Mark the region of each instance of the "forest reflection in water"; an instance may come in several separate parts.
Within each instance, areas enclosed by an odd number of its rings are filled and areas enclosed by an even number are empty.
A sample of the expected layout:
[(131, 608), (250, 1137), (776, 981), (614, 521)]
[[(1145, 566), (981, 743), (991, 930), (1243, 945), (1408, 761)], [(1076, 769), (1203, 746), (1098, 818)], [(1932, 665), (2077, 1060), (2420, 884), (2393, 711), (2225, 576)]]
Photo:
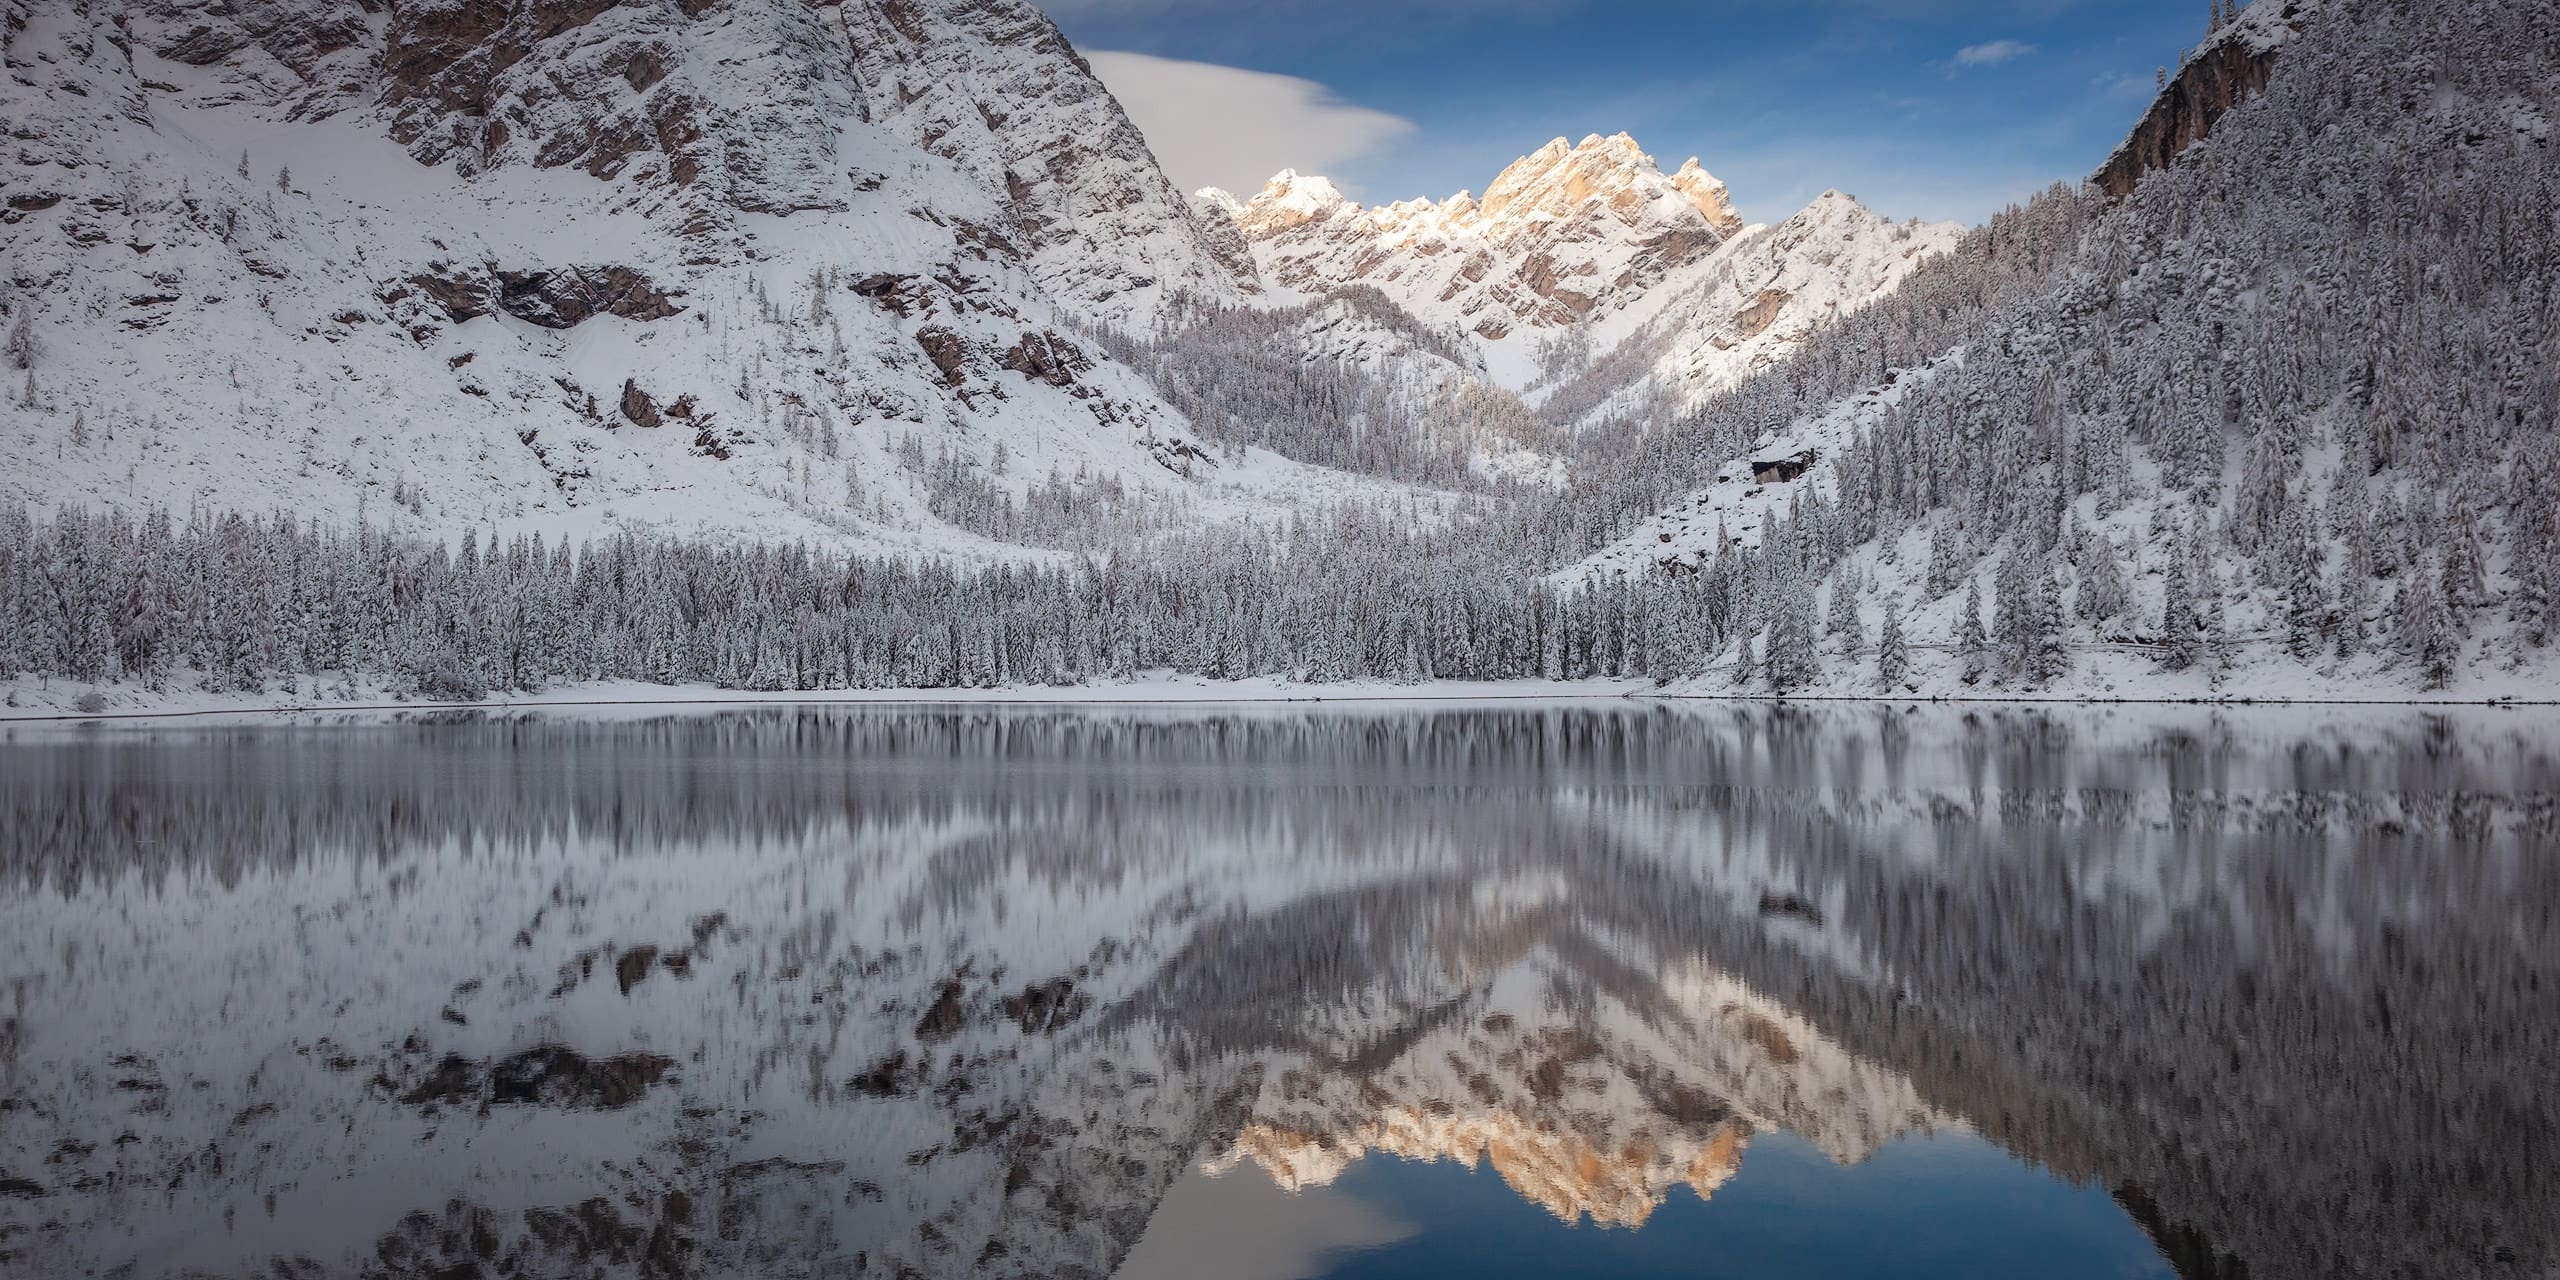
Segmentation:
[[(1498, 1178), (1513, 1212), (1663, 1238), (1690, 1205), (1747, 1194), (1755, 1166), (1881, 1170), (1925, 1144), (1968, 1143), (2111, 1203), (2160, 1267), (2188, 1276), (2547, 1275), (2560, 1261), (2553, 961), (2560, 956), (2560, 734), (2525, 714), (1672, 708), (776, 709), (602, 721), (543, 716), (233, 729), (19, 733), (0, 751), (0, 1264), (36, 1275), (1108, 1275), (1203, 1195), (1202, 1172), (1244, 1171), (1300, 1196), (1349, 1195), (1397, 1166), (1456, 1159)], [(1380, 1220), (1346, 1228), (1345, 1247), (1399, 1238)]]

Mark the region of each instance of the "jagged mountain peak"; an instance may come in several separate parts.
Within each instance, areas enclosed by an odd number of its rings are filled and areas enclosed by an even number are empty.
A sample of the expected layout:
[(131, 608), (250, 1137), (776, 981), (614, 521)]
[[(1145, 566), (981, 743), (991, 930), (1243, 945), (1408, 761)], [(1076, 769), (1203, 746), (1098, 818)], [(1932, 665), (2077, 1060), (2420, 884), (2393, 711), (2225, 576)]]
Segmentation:
[[(1250, 201), (1233, 205), (1232, 213), (1249, 240), (1277, 235), (1311, 223), (1324, 221), (1346, 211), (1355, 215), (1361, 211), (1331, 180), (1321, 176), (1300, 175), (1295, 169), (1282, 169)], [(1222, 191), (1216, 193), (1232, 203), (1235, 197)]]
[(1741, 229), (1744, 221), (1731, 202), (1727, 185), (1705, 169), (1696, 157), (1691, 157), (1669, 180), (1711, 224), (1727, 236)]
[(1417, 199), (1366, 207), (1351, 201), (1331, 181), (1284, 170), (1250, 200), (1238, 202), (1226, 193), (1202, 193), (1207, 205), (1225, 209), (1254, 248), (1260, 271), (1286, 286), (1320, 292), (1358, 283), (1379, 287), (1427, 322), (1496, 342), (1518, 330), (1563, 328), (1634, 305), (1670, 274), (1711, 254), (1742, 226), (1724, 186), (1693, 159), (1670, 176), (1629, 135), (1589, 135), (1577, 144), (1559, 137), (1508, 165), (1479, 196), (1464, 191), (1444, 201)]
[(1645, 389), (1623, 363), (1599, 382), (1507, 338), (1517, 333), (1578, 334), (1572, 344), (1603, 352), (1633, 340), (1666, 353), (1655, 369), (1681, 399), (1692, 399), (1784, 354), (1813, 330), (1891, 289), (1917, 260), (1952, 243), (1957, 228), (1897, 225), (1833, 189), (1778, 226), (1745, 226), (1726, 185), (1693, 156), (1667, 175), (1631, 134), (1554, 139), (1508, 165), (1483, 192), (1362, 207), (1327, 180), (1284, 170), (1249, 201), (1221, 191), (1202, 192), (1197, 208), (1223, 211), (1250, 244), (1260, 275), (1290, 289), (1321, 293), (1358, 285), (1376, 288), (1425, 324), (1475, 338), (1493, 375), (1517, 389), (1578, 385), (1573, 394), (1603, 402)]
[(1596, 203), (1629, 224), (1645, 219), (1673, 225), (1686, 220), (1673, 203), (1684, 205), (1722, 236), (1741, 226), (1726, 197), (1725, 188), (1692, 157), (1676, 178), (1664, 175), (1656, 161), (1626, 132), (1606, 136), (1591, 134), (1575, 145), (1560, 137), (1506, 168), (1486, 190), (1477, 207), (1485, 219), (1495, 222), (1529, 216), (1565, 217)]

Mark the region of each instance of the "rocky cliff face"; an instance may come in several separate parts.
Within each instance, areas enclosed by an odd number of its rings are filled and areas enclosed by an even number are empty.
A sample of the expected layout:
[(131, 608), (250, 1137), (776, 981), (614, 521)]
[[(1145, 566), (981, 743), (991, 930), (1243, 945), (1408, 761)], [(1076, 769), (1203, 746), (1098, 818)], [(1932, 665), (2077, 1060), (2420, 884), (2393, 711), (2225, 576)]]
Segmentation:
[[(1186, 423), (1130, 371), (1082, 357), (1062, 325), (1148, 326), (1174, 296), (1241, 302), (1259, 288), (1232, 224), (1196, 218), (1114, 102), (1045, 17), (1017, 0), (864, 0), (822, 7), (781, 0), (431, 0), (387, 6), (344, 0), (83, 0), (19, 3), (4, 14), (9, 78), (0, 91), (17, 161), (0, 227), (0, 312), (29, 324), (39, 354), (0, 417), (0, 446), (30, 463), (0, 481), (0, 500), (187, 506), (205, 496), (448, 531), (473, 523), (577, 533), (629, 522), (998, 551), (949, 519), (952, 484), (990, 475), (999, 444), (1024, 478), (1058, 471), (1188, 499)], [(684, 406), (681, 431), (659, 432), (618, 405)]]
[[(1626, 1005), (1654, 1009), (1651, 1023), (1624, 1005), (1569, 1018), (1522, 1003), (1493, 1006), (1469, 1022), (1432, 1029), (1403, 1043), (1392, 1060), (1321, 1071), (1296, 1063), (1263, 1074), (1247, 1120), (1210, 1168), (1252, 1163), (1289, 1191), (1329, 1184), (1371, 1154), (1489, 1166), (1524, 1199), (1567, 1222), (1634, 1228), (1643, 1226), (1679, 1186), (1709, 1199), (1741, 1170), (1756, 1133), (1791, 1132), (1844, 1165), (1862, 1162), (1890, 1141), (1954, 1127), (1892, 1071), (1849, 1055), (1812, 1025), (1718, 973), (1692, 968), (1671, 973), (1660, 992), (1631, 993)], [(1542, 970), (1549, 959), (1537, 955), (1522, 967)]]
[(1171, 287), (1223, 295), (1250, 287), (1187, 220), (1185, 202), (1160, 175), (1141, 137), (1054, 26), (1029, 5), (968, 0), (885, 0), (812, 6), (752, 0), (428, 0), (388, 7), (376, 21), (354, 0), (269, 0), (251, 5), (135, 0), (125, 22), (154, 56), (212, 72), (217, 84), (189, 95), (181, 84), (163, 87), (191, 105), (279, 106), (290, 119), (365, 112), (420, 163), (471, 177), (510, 166), (573, 169), (624, 188), (631, 206), (653, 213), (680, 209), (679, 230), (696, 237), (736, 230), (738, 215), (846, 211), (891, 174), (861, 167), (844, 143), (862, 126), (950, 162), (996, 198), (1004, 217), (985, 231), (1012, 242), (1059, 300), (1119, 317), (1143, 311)]
[(2184, 62), (2122, 145), (2093, 176), (2091, 180), (2115, 198), (2129, 194), (2144, 175), (2167, 166), (2189, 147), (2205, 138), (2223, 114), (2262, 91), (2270, 79), (2281, 48), (2319, 6), (2320, 0), (2280, 0), (2252, 7)]

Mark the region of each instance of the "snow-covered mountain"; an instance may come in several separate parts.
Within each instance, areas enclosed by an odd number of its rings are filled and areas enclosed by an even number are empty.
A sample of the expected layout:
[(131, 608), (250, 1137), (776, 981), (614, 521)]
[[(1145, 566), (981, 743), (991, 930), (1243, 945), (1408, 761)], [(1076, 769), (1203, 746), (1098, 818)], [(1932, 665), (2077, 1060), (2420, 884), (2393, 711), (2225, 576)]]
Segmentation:
[[(1251, 516), (1272, 524), (1352, 502), (1445, 512), (1447, 488), (1567, 474), (1518, 389), (1571, 378), (1577, 410), (1644, 399), (1658, 371), (1696, 391), (1773, 357), (1886, 282), (1934, 241), (1854, 215), (1745, 229), (1720, 184), (1694, 163), (1666, 176), (1625, 136), (1543, 148), (1475, 198), (1357, 211), (1319, 179), (1283, 180), (1251, 203), (1186, 200), (1057, 28), (1023, 0), (748, 0), (510, 5), (6, 0), (5, 108), (21, 164), (0, 219), (0, 307), (13, 383), (0, 401), (0, 503), (208, 511), (279, 509), (433, 536), (640, 529), (730, 538), (815, 537), (872, 550), (1015, 559)], [(1641, 329), (1644, 367), (1588, 359)]]
[[(1889, 223), (1835, 191), (1777, 227), (1746, 226), (1721, 183), (1692, 158), (1670, 175), (1624, 133), (1570, 144), (1561, 137), (1504, 169), (1484, 193), (1365, 207), (1349, 200), (1327, 179), (1283, 172), (1248, 200), (1214, 188), (1198, 193), (1199, 204), (1234, 219), (1267, 279), (1284, 288), (1321, 292), (1359, 283), (1381, 290), (1426, 324), (1470, 337), (1485, 351), (1494, 375), (1517, 387), (1573, 378), (1601, 385), (1595, 403), (1657, 375), (1679, 396), (1692, 399), (1784, 354), (1820, 325), (1854, 311), (1892, 288), (1915, 263), (1953, 243), (1958, 227)], [(1630, 342), (1637, 353), (1610, 360), (1612, 350)]]
[(2088, 185), (2051, 191), (1968, 236), (1860, 319), (1813, 336), (1788, 372), (1711, 403), (1684, 441), (1707, 466), (1696, 484), (1566, 571), (1560, 580), (1649, 580), (1697, 593), (1716, 655), (1694, 687), (1942, 694), (2065, 692), (2114, 697), (2412, 695), (2549, 698), (2560, 622), (2560, 473), (2550, 462), (2560, 325), (2552, 122), (2560, 116), (2560, 78), (2547, 60), (2513, 54), (2560, 41), (2560, 14), (2547, 7), (2450, 0), (2379, 6), (2260, 0), (2190, 55)]
[(1362, 486), (1259, 454), (1212, 461), (1176, 410), (1078, 333), (1153, 325), (1173, 298), (1239, 303), (1262, 291), (1231, 223), (1202, 217), (1165, 181), (1140, 136), (1048, 20), (1017, 0), (880, 0), (816, 7), (780, 0), (510, 6), (301, 0), (216, 7), (163, 0), (9, 1), (4, 100), (17, 162), (0, 228), (0, 305), (14, 334), (11, 394), (0, 411), (0, 501), (290, 510), (433, 530), (642, 526), (843, 537), (889, 546), (987, 547), (1005, 531), (953, 513), (1039, 484), (1181, 514), (1305, 506)]
[(1722, 185), (1693, 161), (1667, 178), (1625, 133), (1571, 145), (1560, 137), (1505, 169), (1479, 199), (1466, 192), (1440, 203), (1421, 198), (1367, 209), (1350, 201), (1327, 179), (1284, 171), (1247, 202), (1213, 187), (1196, 198), (1232, 217), (1274, 280), (1289, 287), (1320, 291), (1356, 281), (1386, 289), (1422, 319), (1496, 342), (1521, 329), (1554, 330), (1625, 309), (1676, 270), (1706, 256), (1742, 227)]
[(1954, 223), (1889, 222), (1847, 194), (1830, 190), (1781, 224), (1746, 227), (1710, 258), (1666, 282), (1635, 324), (1603, 328), (1596, 357), (1583, 365), (1561, 364), (1542, 390), (1542, 403), (1551, 419), (1580, 422), (1599, 409), (1633, 407), (1638, 398), (1655, 393), (1688, 410), (1756, 372), (1776, 366), (1829, 327), (1890, 295), (1923, 262), (1956, 246), (1966, 229)]
[[(690, 821), (628, 843), (588, 827), (526, 859), (444, 862), (426, 831), (391, 854), (420, 892), (378, 893), (367, 858), (337, 845), (307, 874), (251, 874), (238, 890), (143, 895), (100, 882), (62, 930), (0, 932), (0, 955), (25, 970), (37, 940), (127, 958), (161, 937), (178, 971), (261, 979), (173, 984), (157, 963), (89, 964), (23, 995), (9, 1016), (11, 1125), (0, 1131), (0, 1183), (41, 1176), (36, 1197), (0, 1196), (0, 1258), (65, 1275), (132, 1264), (137, 1275), (344, 1274), (377, 1257), (389, 1275), (433, 1275), (475, 1256), (516, 1274), (1108, 1276), (1171, 1184), (1195, 1162), (1255, 1160), (1300, 1186), (1340, 1170), (1310, 1147), (1330, 1141), (1496, 1164), (1527, 1196), (1556, 1212), (1633, 1226), (1682, 1183), (1709, 1194), (1742, 1167), (1754, 1133), (1793, 1133), (1846, 1164), (1898, 1137), (1959, 1128), (1900, 1077), (1718, 971), (1688, 937), (1566, 873), (1597, 831), (1576, 804), (1437, 805), (1435, 822), (1391, 821), (1309, 845), (1296, 791), (1182, 782), (1149, 802), (1153, 764), (1023, 791), (980, 758), (984, 730), (1069, 738), (1166, 765), (1208, 746), (1202, 730), (1309, 773), (1453, 780), (1421, 741), (1367, 742), (1361, 719), (1043, 718), (977, 725), (892, 714), (677, 721), (607, 732), (661, 742), (583, 779), (581, 800), (628, 789), (721, 734), (728, 764), (855, 746), (879, 767), (842, 771), (836, 812), (801, 808), (806, 771), (755, 767)], [(374, 796), (420, 783), (447, 799), (461, 752), (401, 758), (370, 736), (338, 776)], [(271, 937), (214, 920), (343, 917), (286, 956)], [(1753, 931), (1757, 886), (1737, 885), (1716, 912)], [(155, 829), (183, 793), (133, 778)], [(223, 837), (151, 848), (280, 851), (285, 842)], [(220, 827), (299, 811), (263, 798), (212, 819)], [(62, 904), (31, 897), (0, 904), (14, 925)], [(957, 746), (914, 791), (926, 739)], [(735, 821), (753, 812), (781, 824), (751, 840)], [(501, 824), (531, 819), (511, 782)], [(96, 786), (25, 772), (12, 785)]]

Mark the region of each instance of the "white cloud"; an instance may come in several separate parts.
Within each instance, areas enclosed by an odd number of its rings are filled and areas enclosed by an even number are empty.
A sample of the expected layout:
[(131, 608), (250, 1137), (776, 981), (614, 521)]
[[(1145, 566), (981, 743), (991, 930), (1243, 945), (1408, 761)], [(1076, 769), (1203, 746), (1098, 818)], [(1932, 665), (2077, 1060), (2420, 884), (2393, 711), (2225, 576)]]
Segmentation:
[(2011, 39), (2003, 39), (1961, 48), (1954, 57), (1959, 66), (1988, 66), (2003, 63), (2036, 53), (2036, 46)]
[(1323, 85), (1299, 78), (1125, 52), (1092, 52), (1085, 57), (1143, 134), (1169, 177), (1184, 191), (1219, 185), (1249, 197), (1283, 167), (1324, 175), (1414, 131), (1412, 121), (1340, 101)]

